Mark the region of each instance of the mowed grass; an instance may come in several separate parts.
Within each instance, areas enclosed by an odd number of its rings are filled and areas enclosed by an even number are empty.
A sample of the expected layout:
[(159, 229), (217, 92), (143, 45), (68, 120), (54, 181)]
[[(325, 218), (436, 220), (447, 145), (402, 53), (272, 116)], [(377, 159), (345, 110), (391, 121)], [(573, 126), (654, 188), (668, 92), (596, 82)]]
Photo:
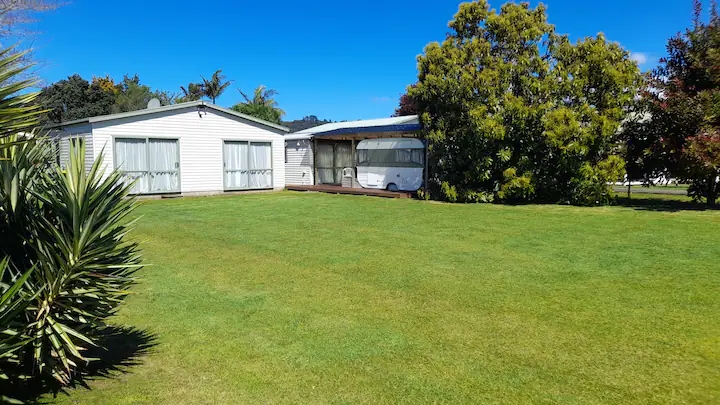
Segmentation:
[(720, 404), (720, 211), (658, 212), (619, 207), (591, 208), (552, 206), (453, 205), (363, 197), (283, 192), (279, 193), (145, 202), (138, 212), (143, 215), (133, 236), (142, 242), (148, 266), (139, 275), (143, 278), (114, 321), (156, 333), (158, 345), (136, 365), (110, 378), (100, 378), (53, 401), (59, 404), (346, 404)]

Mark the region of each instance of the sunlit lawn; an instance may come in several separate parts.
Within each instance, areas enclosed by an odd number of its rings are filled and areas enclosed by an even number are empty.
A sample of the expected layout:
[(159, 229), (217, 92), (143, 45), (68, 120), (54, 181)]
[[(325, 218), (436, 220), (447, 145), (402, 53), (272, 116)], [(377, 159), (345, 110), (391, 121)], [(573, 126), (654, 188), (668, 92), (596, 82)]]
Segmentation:
[(720, 404), (720, 211), (652, 211), (629, 208), (583, 208), (552, 206), (451, 205), (404, 200), (284, 192), (280, 193), (145, 202), (139, 211), (143, 216), (134, 235), (141, 240), (149, 266), (141, 272), (142, 281), (114, 321), (154, 332), (158, 343), (139, 364), (112, 378), (100, 378), (55, 400), (59, 404), (500, 404)]

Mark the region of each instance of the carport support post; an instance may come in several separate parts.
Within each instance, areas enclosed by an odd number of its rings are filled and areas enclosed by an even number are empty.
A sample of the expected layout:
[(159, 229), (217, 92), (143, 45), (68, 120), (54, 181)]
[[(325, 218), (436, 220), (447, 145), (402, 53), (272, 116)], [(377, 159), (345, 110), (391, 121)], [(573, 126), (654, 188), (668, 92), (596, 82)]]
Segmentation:
[(424, 171), (424, 181), (423, 185), (424, 191), (424, 199), (429, 200), (428, 182), (429, 176), (429, 164), (428, 160), (429, 154), (429, 140), (425, 138), (424, 142), (425, 146), (425, 157), (424, 162), (425, 166)]
[(313, 184), (318, 185), (316, 184), (320, 184), (318, 181), (317, 157), (317, 150), (318, 152), (317, 146), (318, 146), (316, 137), (313, 136), (313, 169), (314, 173)]
[(356, 179), (355, 172), (356, 172), (355, 168), (356, 162), (355, 139), (353, 136), (351, 139), (351, 154), (352, 162), (351, 166), (353, 174), (351, 180), (351, 188), (356, 186), (355, 185), (355, 177)]

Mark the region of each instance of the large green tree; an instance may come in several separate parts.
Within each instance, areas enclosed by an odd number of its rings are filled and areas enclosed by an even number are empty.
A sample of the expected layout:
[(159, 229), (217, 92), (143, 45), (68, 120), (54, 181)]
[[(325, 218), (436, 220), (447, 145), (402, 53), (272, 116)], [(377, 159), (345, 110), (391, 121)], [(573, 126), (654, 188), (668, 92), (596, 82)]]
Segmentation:
[(486, 0), (462, 3), (449, 26), (451, 30), (443, 42), (429, 44), (418, 60), (418, 83), (407, 92), (418, 108), (430, 146), (431, 188), (449, 200), (484, 201), (496, 199), (509, 202), (543, 201), (582, 204), (607, 203), (613, 198), (607, 183), (623, 176), (623, 160), (615, 154), (618, 128), (635, 95), (641, 79), (637, 65), (629, 59), (629, 53), (615, 43), (608, 42), (602, 34), (573, 43), (565, 36), (557, 34), (548, 22), (544, 5), (532, 8), (526, 3), (506, 3), (499, 12), (490, 8)]
[(715, 3), (711, 6), (709, 22), (702, 21), (702, 4), (695, 0), (695, 19), (692, 27), (670, 39), (667, 45), (668, 56), (660, 60), (660, 66), (652, 72), (646, 88), (637, 104), (636, 119), (624, 125), (624, 134), (626, 138), (628, 165), (633, 167), (636, 176), (642, 176), (649, 182), (658, 177), (671, 177), (690, 183), (689, 194), (699, 200), (704, 199), (710, 205), (714, 205), (720, 192), (720, 72), (720, 17)]
[(91, 83), (76, 74), (44, 88), (38, 96), (38, 104), (48, 111), (41, 118), (41, 123), (46, 124), (58, 123), (75, 119), (108, 114), (112, 113), (115, 102), (115, 92), (103, 87), (103, 82), (97, 80)]
[(252, 97), (239, 90), (246, 102), (232, 106), (231, 109), (249, 115), (280, 125), (282, 116), (286, 113), (278, 107), (278, 104), (274, 97), (279, 94), (276, 90), (270, 89), (263, 85), (261, 85), (254, 89)]

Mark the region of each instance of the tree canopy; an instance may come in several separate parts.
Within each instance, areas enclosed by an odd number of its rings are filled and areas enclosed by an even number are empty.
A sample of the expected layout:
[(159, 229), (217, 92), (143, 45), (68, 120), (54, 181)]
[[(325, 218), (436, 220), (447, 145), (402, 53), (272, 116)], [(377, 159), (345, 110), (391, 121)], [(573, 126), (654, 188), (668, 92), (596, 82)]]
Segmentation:
[(118, 90), (116, 93), (115, 103), (113, 107), (113, 113), (117, 113), (141, 110), (147, 107), (149, 101), (156, 96), (149, 86), (141, 85), (139, 75), (130, 76), (125, 75), (122, 81), (117, 85)]
[(236, 104), (230, 108), (236, 111), (280, 125), (282, 116), (286, 113), (278, 107), (278, 102), (273, 98), (279, 93), (273, 89), (269, 89), (263, 85), (259, 85), (254, 91), (251, 97), (239, 90), (246, 102)]
[(160, 90), (154, 90), (148, 86), (141, 84), (138, 74), (132, 76), (126, 75), (118, 84), (110, 76), (100, 77), (94, 77), (90, 83), (79, 75), (76, 74), (43, 88), (37, 100), (41, 106), (49, 111), (41, 117), (41, 124), (47, 124), (58, 123), (76, 119), (122, 112), (134, 111), (146, 108), (150, 99), (157, 98), (161, 101), (161, 105), (169, 105), (178, 102), (176, 94)]
[[(181, 94), (152, 88), (141, 83), (139, 75), (125, 75), (121, 81), (117, 82), (109, 76), (95, 77), (89, 82), (76, 74), (44, 88), (38, 98), (38, 104), (49, 111), (42, 116), (41, 121), (44, 125), (63, 122), (75, 119), (145, 109), (152, 98), (157, 98), (162, 105), (168, 105), (199, 100), (206, 98), (213, 102), (227, 89), (231, 82), (227, 81), (221, 70), (217, 70), (210, 79), (195, 83), (191, 82), (186, 86), (180, 86)], [(279, 124), (285, 112), (279, 107), (275, 98), (279, 92), (261, 85), (256, 88), (250, 96), (240, 91), (245, 101), (230, 107), (236, 111)]]
[(222, 95), (229, 86), (230, 86), (231, 82), (226, 80), (226, 76), (222, 74), (222, 70), (220, 69), (215, 71), (209, 79), (202, 77), (202, 85), (203, 95), (209, 98), (214, 105), (216, 103), (216, 99)]
[(114, 92), (103, 87), (104, 83), (97, 81), (91, 83), (76, 74), (44, 88), (39, 95), (37, 100), (43, 109), (50, 110), (40, 118), (43, 124), (56, 123), (93, 116), (110, 114), (116, 101)]
[[(401, 95), (399, 100), (399, 104), (394, 113), (393, 116), (397, 117), (404, 116), (413, 115), (417, 115), (419, 111), (416, 103), (407, 92)], [(413, 84), (410, 88), (414, 88)]]
[(696, 0), (693, 26), (670, 39), (667, 45), (668, 56), (660, 60), (660, 65), (651, 74), (641, 97), (636, 106), (635, 119), (628, 122), (624, 127), (624, 133), (627, 143), (627, 160), (635, 176), (643, 176), (647, 181), (660, 176), (672, 177), (690, 183), (689, 194), (699, 200), (704, 199), (710, 204), (714, 204), (720, 191), (718, 180), (720, 173), (720, 69), (720, 22), (716, 2), (711, 5), (709, 22), (702, 21), (702, 4)]
[(204, 88), (203, 87), (203, 83), (194, 83), (190, 82), (187, 86), (182, 86), (180, 87), (182, 94), (178, 99), (178, 102), (188, 102), (200, 100), (205, 96)]
[(564, 202), (576, 204), (608, 203), (614, 196), (606, 183), (622, 178), (624, 161), (616, 152), (617, 130), (637, 92), (641, 79), (638, 67), (618, 44), (608, 42), (602, 34), (572, 43), (566, 36), (559, 35), (548, 22), (544, 5), (532, 8), (527, 4), (506, 3), (499, 11), (491, 10), (486, 0), (478, 0), (461, 4), (449, 27), (451, 31), (442, 43), (430, 43), (418, 60), (418, 83), (407, 92), (418, 107), (424, 127), (424, 135), (429, 141), (431, 191), (450, 201)]

